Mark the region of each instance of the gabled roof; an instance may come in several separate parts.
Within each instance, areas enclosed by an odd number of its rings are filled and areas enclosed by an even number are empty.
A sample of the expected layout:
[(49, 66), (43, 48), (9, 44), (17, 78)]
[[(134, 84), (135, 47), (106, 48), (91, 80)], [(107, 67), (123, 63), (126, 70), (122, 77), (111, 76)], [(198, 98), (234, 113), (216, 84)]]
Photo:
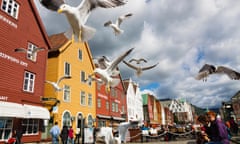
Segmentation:
[(50, 44), (51, 46), (50, 51), (56, 51), (60, 48), (65, 44), (69, 41), (68, 40), (65, 36), (64, 33), (57, 33), (59, 34), (54, 34), (50, 36), (49, 35)]
[(40, 29), (41, 34), (42, 33), (44, 40), (45, 40), (49, 50), (50, 46), (50, 43), (48, 37), (48, 35), (44, 26), (41, 19), (38, 11), (35, 5), (34, 0), (28, 0), (26, 1), (30, 3), (28, 4), (32, 7), (30, 7), (33, 13), (35, 18), (36, 18), (36, 21)]

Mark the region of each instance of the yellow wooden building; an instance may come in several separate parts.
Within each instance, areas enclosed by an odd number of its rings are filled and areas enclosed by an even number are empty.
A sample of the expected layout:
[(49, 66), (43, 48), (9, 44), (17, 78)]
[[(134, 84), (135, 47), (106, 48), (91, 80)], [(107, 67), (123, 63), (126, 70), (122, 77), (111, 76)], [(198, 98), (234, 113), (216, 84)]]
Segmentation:
[(75, 132), (81, 129), (81, 123), (83, 123), (83, 119), (85, 119), (85, 126), (92, 127), (96, 117), (96, 95), (96, 82), (88, 82), (84, 81), (87, 77), (93, 73), (94, 67), (91, 54), (90, 49), (87, 43), (73, 43), (65, 37), (63, 33), (59, 33), (61, 34), (56, 34), (49, 37), (51, 45), (51, 48), (48, 54), (47, 68), (46, 79), (48, 81), (57, 82), (60, 77), (66, 76), (70, 76), (70, 79), (63, 79), (59, 84), (60, 88), (64, 88), (60, 91), (56, 91), (50, 83), (45, 82), (45, 93), (42, 99), (44, 104), (48, 108), (51, 113), (51, 120), (49, 123), (50, 125), (57, 121), (61, 129), (63, 125), (72, 126)]

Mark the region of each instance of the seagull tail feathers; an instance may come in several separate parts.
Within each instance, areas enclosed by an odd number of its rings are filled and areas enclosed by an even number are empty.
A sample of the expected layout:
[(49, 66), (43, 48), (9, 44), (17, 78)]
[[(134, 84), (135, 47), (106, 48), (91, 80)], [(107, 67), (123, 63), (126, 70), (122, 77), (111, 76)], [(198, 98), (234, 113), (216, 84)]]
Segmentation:
[(200, 73), (196, 76), (195, 77), (196, 80), (200, 80), (204, 78), (206, 76), (202, 73)]
[(113, 87), (115, 87), (119, 84), (120, 80), (121, 79), (115, 78), (114, 77), (110, 83), (110, 86)]
[(95, 35), (96, 31), (94, 28), (87, 26), (82, 26), (81, 41), (88, 41), (89, 40)]

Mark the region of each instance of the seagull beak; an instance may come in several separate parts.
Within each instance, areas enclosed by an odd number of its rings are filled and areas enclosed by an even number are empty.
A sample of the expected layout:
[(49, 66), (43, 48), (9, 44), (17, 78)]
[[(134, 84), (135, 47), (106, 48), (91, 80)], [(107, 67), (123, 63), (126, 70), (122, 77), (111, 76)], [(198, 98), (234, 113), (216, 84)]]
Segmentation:
[(57, 9), (59, 10), (56, 12), (61, 13), (64, 11), (62, 9)]

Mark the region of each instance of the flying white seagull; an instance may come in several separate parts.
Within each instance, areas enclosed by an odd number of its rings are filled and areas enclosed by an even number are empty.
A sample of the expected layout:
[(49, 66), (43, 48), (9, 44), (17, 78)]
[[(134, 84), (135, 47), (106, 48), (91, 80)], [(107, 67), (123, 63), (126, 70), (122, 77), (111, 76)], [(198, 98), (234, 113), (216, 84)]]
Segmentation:
[(99, 76), (99, 77), (104, 83), (105, 84), (108, 91), (110, 90), (110, 87), (114, 87), (118, 85), (120, 81), (119, 78), (115, 78), (112, 76), (114, 76), (118, 65), (125, 57), (131, 53), (134, 48), (132, 48), (130, 49), (121, 55), (111, 62), (110, 61), (110, 65), (108, 65), (105, 69), (99, 68), (95, 68), (94, 70), (94, 74), (93, 72), (92, 76), (96, 75)]
[(113, 30), (116, 36), (123, 33), (125, 31), (121, 29), (120, 26), (123, 20), (124, 20), (132, 16), (132, 13), (128, 13), (128, 14), (120, 16), (116, 21), (114, 24), (112, 21), (108, 21), (105, 23), (104, 24), (105, 27), (111, 27)]
[(36, 55), (37, 52), (45, 50), (45, 48), (40, 47), (38, 48), (34, 48), (33, 50), (29, 50), (24, 48), (17, 48), (13, 50), (16, 52), (20, 52), (29, 54), (31, 57)]
[(148, 70), (153, 68), (157, 66), (158, 64), (158, 63), (154, 65), (145, 67), (137, 66), (131, 64), (123, 60), (123, 63), (127, 65), (129, 67), (135, 70), (136, 70), (136, 75), (139, 76), (142, 74), (142, 71)]
[(55, 91), (62, 91), (63, 89), (64, 88), (60, 88), (59, 83), (64, 79), (69, 79), (72, 77), (70, 76), (63, 76), (59, 78), (57, 82), (47, 81), (47, 80), (44, 82), (51, 84), (53, 87)]
[(203, 81), (207, 81), (207, 77), (212, 74), (226, 74), (230, 79), (235, 80), (240, 80), (240, 73), (224, 66), (220, 66), (216, 67), (214, 65), (206, 64), (199, 70), (199, 71), (198, 75), (194, 78), (197, 80), (199, 80), (203, 79)]
[(73, 43), (76, 37), (78, 41), (87, 41), (91, 39), (94, 35), (96, 31), (95, 29), (84, 24), (87, 22), (88, 18), (92, 11), (94, 9), (98, 7), (107, 8), (112, 8), (120, 6), (125, 4), (126, 2), (123, 0), (82, 0), (80, 4), (76, 7), (71, 6), (67, 4), (63, 4), (59, 7), (58, 12), (59, 13), (64, 13), (66, 16), (71, 26), (72, 33), (72, 39)]

